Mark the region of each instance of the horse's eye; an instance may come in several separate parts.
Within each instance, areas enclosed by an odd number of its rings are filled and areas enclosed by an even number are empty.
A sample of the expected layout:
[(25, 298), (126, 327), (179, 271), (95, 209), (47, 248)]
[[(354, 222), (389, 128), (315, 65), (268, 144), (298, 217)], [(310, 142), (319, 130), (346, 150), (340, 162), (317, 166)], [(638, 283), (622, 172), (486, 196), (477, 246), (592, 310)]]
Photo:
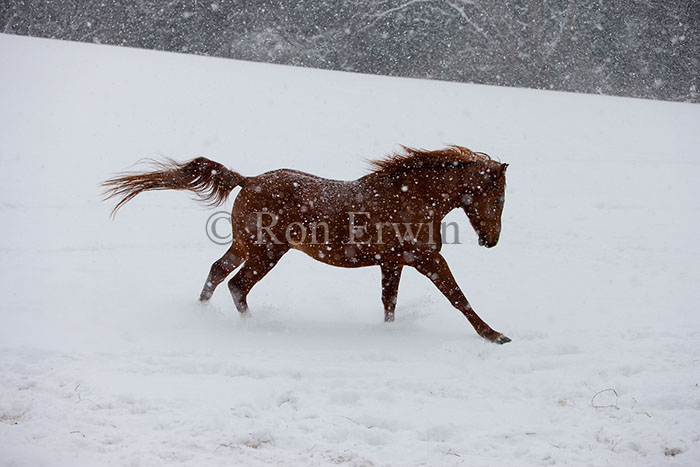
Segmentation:
[(498, 199), (497, 198), (496, 203), (499, 206), (503, 206), (504, 202), (504, 200), (502, 199)]

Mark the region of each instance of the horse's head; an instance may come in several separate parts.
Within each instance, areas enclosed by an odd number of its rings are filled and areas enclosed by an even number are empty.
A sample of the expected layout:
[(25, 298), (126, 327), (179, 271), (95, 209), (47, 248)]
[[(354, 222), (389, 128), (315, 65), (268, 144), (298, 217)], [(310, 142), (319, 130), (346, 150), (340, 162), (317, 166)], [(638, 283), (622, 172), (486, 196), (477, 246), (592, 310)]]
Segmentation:
[(466, 193), (462, 198), (462, 206), (479, 238), (479, 245), (489, 248), (494, 247), (498, 242), (501, 230), (501, 217), (505, 199), (506, 179), (505, 175), (508, 164), (492, 163), (486, 168), (477, 170), (470, 175), (466, 183)]

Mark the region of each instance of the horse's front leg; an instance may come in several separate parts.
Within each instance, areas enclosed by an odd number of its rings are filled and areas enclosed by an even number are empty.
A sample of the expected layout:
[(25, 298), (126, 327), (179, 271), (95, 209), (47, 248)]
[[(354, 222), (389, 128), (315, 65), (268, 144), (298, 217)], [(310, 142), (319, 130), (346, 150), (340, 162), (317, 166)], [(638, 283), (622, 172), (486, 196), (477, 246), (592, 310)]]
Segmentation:
[(460, 310), (469, 321), (480, 336), (498, 344), (502, 344), (512, 341), (508, 337), (494, 330), (477, 315), (462, 292), (455, 280), (444, 258), (439, 253), (435, 253), (418, 260), (414, 265), (419, 272), (429, 278), (457, 309)]
[(397, 265), (381, 264), (382, 280), (382, 300), (385, 312), (384, 322), (393, 322), (395, 315), (394, 315), (397, 299), (398, 289), (403, 265)]

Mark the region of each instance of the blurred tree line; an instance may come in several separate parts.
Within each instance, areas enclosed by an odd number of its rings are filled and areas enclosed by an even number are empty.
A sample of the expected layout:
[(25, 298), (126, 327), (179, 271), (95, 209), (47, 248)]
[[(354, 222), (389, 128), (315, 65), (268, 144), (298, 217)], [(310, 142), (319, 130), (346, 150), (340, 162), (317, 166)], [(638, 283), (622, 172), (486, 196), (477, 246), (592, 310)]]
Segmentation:
[(667, 1), (663, 0), (579, 1), (561, 0), (339, 0), (335, 1), (273, 0), (0, 0), (0, 28), (7, 33), (127, 46), (366, 73), (628, 96), (700, 103), (700, 0)]

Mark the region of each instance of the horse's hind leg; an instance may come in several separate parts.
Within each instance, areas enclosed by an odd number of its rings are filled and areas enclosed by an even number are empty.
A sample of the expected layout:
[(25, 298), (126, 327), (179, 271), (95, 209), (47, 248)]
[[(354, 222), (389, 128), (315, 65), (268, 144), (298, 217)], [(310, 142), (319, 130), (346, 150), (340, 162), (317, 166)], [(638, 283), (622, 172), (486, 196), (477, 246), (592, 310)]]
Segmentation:
[(200, 295), (199, 301), (204, 302), (209, 301), (216, 287), (225, 280), (227, 276), (245, 260), (244, 255), (236, 241), (234, 241), (228, 251), (218, 260), (212, 264), (209, 274)]
[(268, 245), (268, 248), (262, 248), (251, 251), (249, 249), (247, 258), (243, 266), (228, 283), (229, 288), (236, 307), (240, 313), (248, 313), (247, 296), (253, 286), (263, 278), (278, 262), (284, 254), (288, 251), (288, 247), (280, 245)]
[(382, 300), (385, 312), (385, 322), (394, 322), (394, 315), (397, 299), (398, 288), (402, 270), (402, 265), (393, 265), (381, 264), (382, 280)]

